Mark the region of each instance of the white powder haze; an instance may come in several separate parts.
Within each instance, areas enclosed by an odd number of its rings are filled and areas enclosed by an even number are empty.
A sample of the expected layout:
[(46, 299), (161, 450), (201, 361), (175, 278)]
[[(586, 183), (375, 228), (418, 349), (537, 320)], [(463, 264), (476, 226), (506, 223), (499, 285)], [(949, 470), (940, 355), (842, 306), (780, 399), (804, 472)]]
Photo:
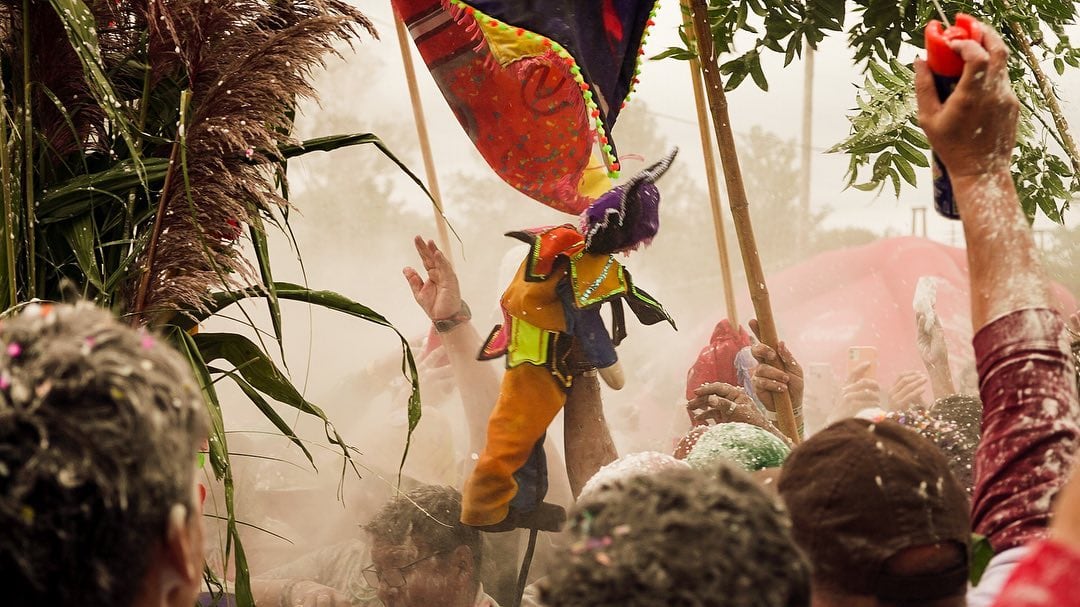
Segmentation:
[[(278, 410), (309, 444), (320, 470), (317, 475), (300, 452), (270, 426), (245, 397), (224, 381), (220, 387), (237, 477), (240, 518), (290, 541), (247, 527), (248, 556), (254, 575), (320, 546), (362, 535), (359, 527), (393, 491), (406, 435), (406, 384), (400, 373), (400, 347), (393, 331), (340, 314), (283, 301), (287, 372), (310, 400), (325, 410), (340, 433), (359, 450), (354, 456), (364, 478), (342, 465), (339, 448), (328, 445), (322, 422), (279, 405)], [(628, 384), (620, 393), (604, 389), (605, 411), (620, 453), (647, 450), (669, 453), (688, 425), (682, 397), (687, 370), (723, 312), (723, 296), (686, 64), (669, 60), (646, 63), (638, 91), (614, 132), (621, 153), (641, 155), (645, 162), (624, 160), (624, 174), (632, 174), (676, 145), (683, 151), (671, 173), (658, 183), (664, 198), (660, 232), (653, 246), (625, 260), (637, 283), (664, 304), (680, 326), (679, 333), (662, 324), (644, 328), (628, 317), (628, 338), (619, 349)], [(289, 238), (270, 229), (276, 279), (337, 291), (382, 313), (412, 341), (419, 356), (429, 326), (400, 273), (402, 266), (418, 264), (410, 241), (415, 233), (435, 237), (431, 208), (420, 190), (372, 146), (309, 156), (289, 164), (295, 211), (290, 217), (304, 264), (302, 269)], [(524, 227), (577, 221), (534, 204), (496, 180), (469, 142), (418, 60), (420, 83), (448, 216), (464, 242), (452, 242), (452, 255), (480, 335), (486, 335), (504, 283), (504, 253), (522, 248), (501, 234)], [(388, 3), (356, 3), (374, 19), (384, 39), (362, 42), (316, 82), (323, 103), (305, 106), (297, 124), (301, 138), (349, 132), (375, 132), (416, 174), (423, 174)], [(911, 233), (911, 208), (932, 205), (928, 170), (919, 175), (921, 188), (905, 190), (901, 201), (843, 189), (847, 158), (821, 151), (847, 134), (847, 114), (860, 78), (839, 36), (824, 42), (816, 60), (812, 209), (832, 209), (826, 225), (863, 227), (881, 235)], [(424, 413), (404, 472), (407, 478), (460, 485), (469, 444), (457, 392), (433, 366), (424, 369)], [(765, 95), (748, 83), (730, 95), (732, 117), (739, 135), (758, 125), (795, 144), (800, 129), (801, 69), (797, 61), (782, 73), (778, 57), (764, 60), (772, 90)], [(651, 56), (677, 43), (678, 3), (663, 4), (647, 52)], [(938, 240), (963, 244), (957, 224), (938, 218), (930, 211), (929, 234)], [(791, 217), (754, 217), (760, 240)], [(728, 232), (738, 292), (745, 291), (733, 232)], [(270, 327), (264, 305), (249, 305), (247, 311), (263, 327)], [(224, 512), (223, 496), (217, 487), (206, 504), (210, 511)], [(203, 329), (235, 328), (233, 321), (219, 320)], [(1065, 105), (1073, 124), (1080, 124), (1075, 106)], [(814, 352), (794, 352), (803, 361), (815, 360)], [(1065, 83), (1064, 90), (1079, 93), (1076, 83)], [(556, 419), (551, 432), (561, 434), (561, 419)], [(277, 352), (271, 338), (264, 336), (270, 352)], [(783, 327), (784, 309), (774, 310)], [(751, 310), (740, 309), (744, 325)], [(242, 320), (235, 308), (226, 313)]]

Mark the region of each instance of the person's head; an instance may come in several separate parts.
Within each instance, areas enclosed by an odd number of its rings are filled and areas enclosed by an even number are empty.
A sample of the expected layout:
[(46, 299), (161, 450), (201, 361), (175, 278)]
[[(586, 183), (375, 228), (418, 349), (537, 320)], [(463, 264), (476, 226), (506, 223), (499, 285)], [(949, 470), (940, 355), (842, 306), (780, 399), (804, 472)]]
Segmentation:
[(970, 533), (967, 495), (952, 474), (945, 456), (928, 440), (894, 422), (848, 419), (826, 428), (794, 449), (784, 464), (778, 488), (790, 512), (796, 540), (809, 557), (813, 568), (813, 588), (816, 606), (849, 605), (924, 607), (963, 605), (968, 576)]
[(780, 467), (790, 452), (790, 447), (772, 433), (758, 426), (740, 422), (727, 422), (708, 427), (694, 442), (686, 457), (686, 461), (692, 468), (703, 470), (715, 465), (718, 460), (730, 461), (749, 473), (763, 469)]
[(913, 430), (934, 444), (947, 458), (950, 470), (964, 489), (970, 495), (974, 488), (974, 455), (980, 441), (980, 428), (982, 404), (978, 397), (956, 394), (938, 400), (930, 410), (917, 407), (907, 410), (889, 412), (886, 417)]
[(108, 313), (89, 305), (31, 305), (21, 314), (0, 322), (0, 530), (0, 571), (6, 604), (17, 606), (122, 606), (146, 604), (193, 604), (202, 572), (201, 506), (195, 479), (197, 448), (207, 436), (208, 422), (204, 405), (185, 361), (163, 341), (121, 324)]
[(541, 601), (548, 607), (689, 607), (802, 607), (809, 604), (809, 565), (792, 539), (789, 519), (778, 501), (768, 496), (748, 475), (731, 465), (722, 464), (707, 473), (688, 469), (670, 469), (656, 474), (636, 476), (611, 485), (578, 503), (569, 527), (575, 542), (551, 570), (541, 587)]
[(600, 468), (583, 486), (578, 497), (579, 500), (586, 500), (600, 492), (626, 479), (645, 474), (660, 474), (667, 470), (676, 469), (685, 469), (689, 467), (687, 463), (667, 454), (651, 451), (644, 451), (624, 455)]
[(449, 607), (471, 603), (478, 590), (482, 556), (480, 532), (460, 522), (461, 510), (461, 495), (456, 489), (443, 486), (424, 486), (392, 498), (365, 527), (372, 540), (373, 565), (365, 571), (365, 578), (377, 591), (379, 599), (388, 607), (422, 607), (432, 605), (445, 605)]

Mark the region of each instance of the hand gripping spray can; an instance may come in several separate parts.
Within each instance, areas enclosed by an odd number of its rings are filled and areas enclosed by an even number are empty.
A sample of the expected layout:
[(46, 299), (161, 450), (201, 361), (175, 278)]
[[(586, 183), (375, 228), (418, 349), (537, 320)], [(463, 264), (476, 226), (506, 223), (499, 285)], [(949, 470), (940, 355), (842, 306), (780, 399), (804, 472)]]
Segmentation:
[[(927, 63), (933, 75), (939, 98), (943, 103), (956, 87), (964, 68), (964, 60), (950, 48), (949, 41), (969, 39), (980, 43), (982, 38), (982, 31), (978, 21), (970, 15), (957, 13), (953, 25), (944, 28), (941, 21), (931, 19), (925, 30), (925, 44), (927, 55)], [(935, 154), (933, 158), (932, 169), (935, 207), (939, 214), (952, 219), (960, 219), (953, 195), (952, 185), (945, 166)]]

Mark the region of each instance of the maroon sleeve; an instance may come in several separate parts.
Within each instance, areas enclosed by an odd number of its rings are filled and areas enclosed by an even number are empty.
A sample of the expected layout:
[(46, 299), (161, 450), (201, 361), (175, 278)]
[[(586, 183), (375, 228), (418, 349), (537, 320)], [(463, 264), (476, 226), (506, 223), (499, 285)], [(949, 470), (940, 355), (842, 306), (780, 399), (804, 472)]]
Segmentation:
[(1002, 591), (993, 604), (993, 607), (1080, 607), (1080, 593), (1076, 592), (1076, 574), (1080, 569), (1080, 553), (1055, 542), (1041, 542), (1020, 562)]
[(1051, 501), (1067, 479), (1072, 458), (1080, 442), (1080, 406), (1077, 402), (1077, 386), (1063, 324), (1057, 313), (1046, 309), (1026, 309), (1011, 313), (987, 325), (973, 338), (983, 405), (982, 438), (975, 456), (975, 486), (972, 505), (972, 521), (975, 532), (987, 536), (996, 553), (1043, 538), (1049, 521)]

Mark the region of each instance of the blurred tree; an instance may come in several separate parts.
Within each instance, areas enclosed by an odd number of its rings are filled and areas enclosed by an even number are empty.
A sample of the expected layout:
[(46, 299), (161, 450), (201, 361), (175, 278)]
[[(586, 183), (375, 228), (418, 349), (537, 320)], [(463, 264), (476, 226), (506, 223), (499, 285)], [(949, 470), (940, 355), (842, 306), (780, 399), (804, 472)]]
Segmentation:
[(1080, 272), (1076, 272), (1080, 264), (1080, 226), (1075, 226), (1070, 228), (1062, 227), (1049, 231), (1040, 233), (1046, 234), (1046, 239), (1040, 242), (1044, 263), (1051, 279), (1061, 283), (1075, 296), (1080, 296)]

